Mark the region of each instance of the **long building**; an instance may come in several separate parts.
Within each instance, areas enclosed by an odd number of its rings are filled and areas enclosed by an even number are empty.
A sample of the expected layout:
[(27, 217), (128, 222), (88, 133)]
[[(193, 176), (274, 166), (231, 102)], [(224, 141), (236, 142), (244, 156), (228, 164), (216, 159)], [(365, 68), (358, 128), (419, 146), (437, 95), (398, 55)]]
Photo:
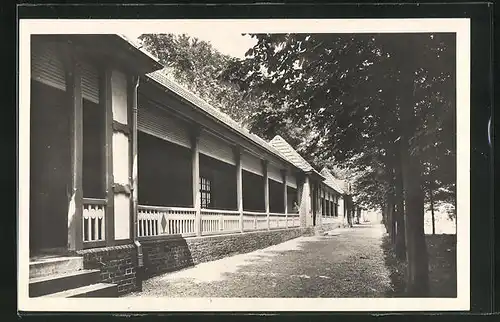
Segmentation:
[(229, 117), (164, 75), (159, 61), (119, 34), (100, 35), (32, 35), (31, 48), (30, 175), (30, 296), (116, 296), (141, 289), (142, 280), (151, 276), (237, 253), (246, 252), (344, 224), (346, 192), (326, 168), (319, 173), (280, 136), (268, 142), (248, 132)]

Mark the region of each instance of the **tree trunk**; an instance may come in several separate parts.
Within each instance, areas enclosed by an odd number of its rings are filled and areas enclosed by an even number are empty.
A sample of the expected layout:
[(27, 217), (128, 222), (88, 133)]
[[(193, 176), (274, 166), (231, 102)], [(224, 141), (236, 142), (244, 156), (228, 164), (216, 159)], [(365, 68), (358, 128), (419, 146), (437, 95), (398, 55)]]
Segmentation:
[(408, 139), (404, 137), (401, 149), (404, 196), (405, 198), (405, 223), (406, 245), (406, 254), (408, 263), (406, 287), (407, 287), (407, 295), (411, 297), (425, 297), (429, 295), (428, 262), (428, 257), (424, 231), (424, 197), (421, 185), (421, 176), (420, 161), (418, 156), (410, 155), (408, 143)]
[(455, 220), (455, 234), (457, 237), (457, 226), (458, 228), (457, 221), (457, 217), (455, 212), (454, 222)]
[(387, 233), (389, 234), (388, 217), (388, 213), (387, 215), (388, 209), (388, 208), (387, 204), (384, 204), (382, 211), (382, 217), (383, 223)]
[(381, 40), (384, 49), (391, 53), (391, 64), (387, 66), (400, 74), (394, 82), (394, 92), (399, 98), (400, 135), (399, 144), (400, 151), (405, 205), (405, 230), (407, 263), (406, 290), (407, 295), (411, 297), (429, 297), (428, 257), (424, 230), (424, 196), (421, 179), (422, 173), (419, 153), (412, 153), (415, 147), (412, 141), (419, 129), (415, 106), (416, 108), (415, 85), (416, 71), (422, 66), (421, 57), (418, 50), (428, 37), (426, 34), (416, 38), (402, 37), (398, 42)]
[(396, 211), (395, 215), (396, 219), (396, 228), (397, 226), (396, 235), (395, 252), (398, 259), (402, 260), (406, 260), (405, 224), (404, 195), (402, 177), (401, 168), (401, 164), (396, 164), (395, 183), (395, 197)]
[(433, 191), (432, 187), (429, 187), (430, 208), (431, 212), (432, 228), (432, 235), (435, 235), (435, 219), (434, 208)]
[(396, 239), (396, 226), (395, 222), (394, 205), (393, 196), (390, 197), (389, 206), (389, 210), (388, 210), (390, 221), (389, 220), (390, 229), (390, 233), (391, 241), (392, 245), (395, 245)]
[(389, 212), (390, 207), (389, 205), (389, 201), (386, 201), (384, 209), (384, 213), (385, 217), (384, 222), (385, 220), (385, 226), (387, 233), (391, 239), (392, 233), (391, 229), (392, 227), (390, 223), (391, 223), (390, 210)]

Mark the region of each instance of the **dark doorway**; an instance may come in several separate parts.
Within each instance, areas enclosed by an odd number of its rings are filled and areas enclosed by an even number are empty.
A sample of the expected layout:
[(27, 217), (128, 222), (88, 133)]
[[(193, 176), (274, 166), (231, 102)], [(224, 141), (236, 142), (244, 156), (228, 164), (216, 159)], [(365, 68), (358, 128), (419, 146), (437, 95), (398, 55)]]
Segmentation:
[(141, 205), (178, 207), (192, 207), (193, 203), (192, 190), (192, 153), (190, 149), (166, 141), (143, 132), (138, 132), (138, 200)]
[(42, 249), (67, 248), (67, 217), (69, 197), (71, 189), (70, 118), (70, 107), (64, 91), (45, 85), (36, 81), (31, 81), (30, 145), (30, 253), (35, 254)]
[(243, 209), (246, 211), (250, 211), (261, 212), (265, 211), (264, 181), (263, 177), (259, 175), (243, 170), (242, 173), (242, 177)]
[(273, 213), (284, 213), (285, 208), (284, 205), (284, 190), (283, 183), (277, 182), (273, 180), (269, 179), (269, 200), (270, 212)]
[(82, 163), (83, 169), (82, 185), (84, 198), (89, 198), (106, 199), (105, 185), (105, 131), (105, 110), (102, 105), (83, 99), (83, 159)]
[(299, 212), (299, 208), (298, 199), (297, 189), (293, 188), (294, 187), (287, 186), (287, 207), (288, 213), (297, 213)]
[(225, 210), (237, 210), (237, 196), (236, 192), (237, 188), (236, 181), (236, 168), (232, 165), (202, 154), (200, 154), (200, 184), (205, 183), (201, 188), (200, 195), (202, 199), (201, 208)]

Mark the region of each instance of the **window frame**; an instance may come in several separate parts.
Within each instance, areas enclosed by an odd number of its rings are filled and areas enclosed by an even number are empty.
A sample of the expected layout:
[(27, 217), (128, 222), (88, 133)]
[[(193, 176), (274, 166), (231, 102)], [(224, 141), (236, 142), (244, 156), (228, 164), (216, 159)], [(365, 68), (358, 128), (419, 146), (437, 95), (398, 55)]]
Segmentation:
[(212, 195), (213, 189), (213, 181), (210, 177), (200, 176), (199, 181), (200, 203), (200, 208), (203, 209), (210, 209), (212, 204), (213, 204), (213, 193)]

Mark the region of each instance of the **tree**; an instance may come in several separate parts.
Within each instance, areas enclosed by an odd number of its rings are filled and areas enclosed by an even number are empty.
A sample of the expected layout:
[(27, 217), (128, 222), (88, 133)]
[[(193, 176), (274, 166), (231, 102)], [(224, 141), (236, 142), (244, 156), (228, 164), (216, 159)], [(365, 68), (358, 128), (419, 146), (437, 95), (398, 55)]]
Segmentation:
[(230, 63), (234, 63), (237, 59), (219, 52), (208, 42), (184, 34), (180, 35), (170, 34), (143, 34), (139, 38), (145, 48), (159, 58), (160, 62), (167, 67), (163, 72), (168, 75), (212, 105), (228, 115), (243, 126), (249, 124), (249, 119), (258, 108), (268, 104), (257, 97), (245, 96), (232, 84), (219, 78), (220, 74), (225, 70)]
[[(441, 142), (438, 149), (440, 156), (446, 150), (453, 151), (453, 145), (447, 137), (452, 126), (444, 127), (442, 120), (452, 120), (450, 113), (454, 108), (453, 96), (454, 52), (454, 35), (413, 34), (409, 35), (387, 34), (380, 35), (320, 34), (256, 34), (257, 44), (249, 50), (245, 60), (233, 63), (224, 75), (247, 92), (256, 91), (275, 106), (280, 106), (279, 112), (267, 111), (257, 123), (265, 127), (274, 126), (274, 119), (286, 120), (295, 125), (299, 132), (308, 133), (308, 141), (304, 148), (316, 162), (344, 162), (352, 169), (365, 169), (371, 165), (373, 170), (364, 175), (364, 180), (371, 183), (371, 189), (376, 186), (375, 181), (379, 180), (387, 192), (383, 198), (381, 193), (376, 193), (370, 203), (381, 203), (382, 198), (387, 208), (397, 210), (392, 216), (396, 222), (404, 219), (404, 236), (408, 263), (407, 286), (409, 295), (424, 296), (428, 294), (428, 280), (427, 255), (423, 227), (424, 196), (423, 191), (423, 163), (425, 156), (423, 152), (429, 145), (429, 137)], [(394, 201), (395, 194), (399, 200)]]

